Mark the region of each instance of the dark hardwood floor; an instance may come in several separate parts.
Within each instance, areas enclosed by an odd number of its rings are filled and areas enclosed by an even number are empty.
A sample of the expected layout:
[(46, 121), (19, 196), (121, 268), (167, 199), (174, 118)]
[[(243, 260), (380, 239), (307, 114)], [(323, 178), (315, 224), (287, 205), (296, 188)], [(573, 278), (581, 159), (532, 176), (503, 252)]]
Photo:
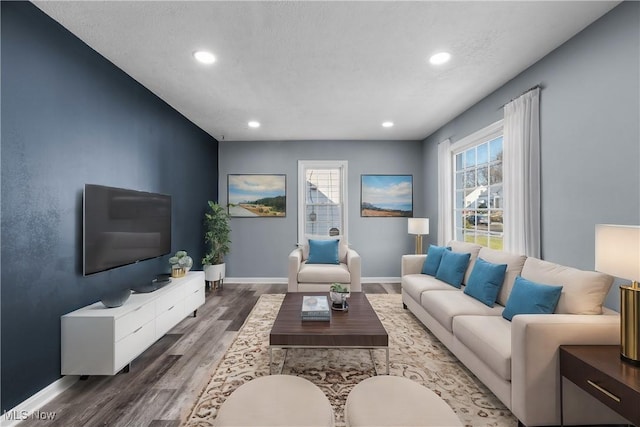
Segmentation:
[[(155, 427), (177, 427), (188, 415), (203, 387), (207, 384), (212, 371), (226, 351), (261, 294), (286, 293), (286, 284), (225, 284), (224, 289), (208, 290), (205, 304), (199, 309), (195, 318), (189, 316), (132, 362), (130, 372), (111, 376), (93, 376), (78, 382), (39, 410), (43, 414), (52, 413), (56, 415), (53, 420), (37, 420), (32, 417), (21, 423), (19, 427), (42, 426), (53, 427), (108, 426)], [(400, 293), (400, 283), (363, 284), (364, 293)]]

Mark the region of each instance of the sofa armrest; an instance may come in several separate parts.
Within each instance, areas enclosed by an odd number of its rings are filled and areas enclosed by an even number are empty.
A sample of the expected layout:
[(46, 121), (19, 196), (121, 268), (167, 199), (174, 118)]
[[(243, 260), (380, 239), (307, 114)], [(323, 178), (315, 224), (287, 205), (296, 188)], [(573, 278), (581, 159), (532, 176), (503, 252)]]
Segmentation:
[(288, 292), (298, 292), (298, 282), (297, 278), (300, 267), (301, 266), (303, 253), (302, 252), (302, 248), (298, 247), (291, 252), (288, 257)]
[(362, 292), (361, 281), (361, 258), (359, 254), (353, 249), (349, 249), (347, 253), (347, 268), (348, 266), (351, 281), (350, 286), (350, 291), (358, 292)]
[(403, 255), (402, 258), (401, 273), (401, 277), (409, 274), (418, 274), (422, 272), (422, 268), (426, 258), (427, 254), (418, 254), (414, 255)]
[[(615, 345), (620, 343), (620, 319), (617, 313), (612, 314), (592, 315), (550, 314), (546, 315), (518, 315), (514, 317), (511, 325), (512, 367), (512, 412), (525, 425), (541, 425), (560, 424), (560, 396), (559, 345)], [(586, 413), (590, 409), (585, 408)]]

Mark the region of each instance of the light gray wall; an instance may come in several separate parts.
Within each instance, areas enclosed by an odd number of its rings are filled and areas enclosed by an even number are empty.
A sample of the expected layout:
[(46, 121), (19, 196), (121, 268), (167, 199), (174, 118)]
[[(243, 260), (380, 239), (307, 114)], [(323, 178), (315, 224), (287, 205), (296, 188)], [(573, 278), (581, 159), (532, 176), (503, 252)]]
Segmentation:
[(255, 142), (220, 142), (219, 147), (219, 202), (226, 206), (227, 198), (227, 174), (267, 173), (286, 174), (287, 196), (287, 210), (285, 218), (231, 218), (231, 252), (226, 258), (228, 277), (243, 278), (282, 278), (287, 276), (287, 258), (297, 241), (297, 174), (298, 160), (348, 160), (348, 222), (349, 243), (362, 257), (362, 277), (400, 277), (400, 256), (414, 251), (414, 239), (407, 234), (407, 218), (360, 218), (360, 174), (400, 174), (413, 175), (414, 187), (414, 216), (422, 216), (424, 211), (422, 162), (422, 143), (418, 141), (260, 141)]
[[(640, 2), (624, 2), (546, 57), (430, 136), (424, 142), (425, 196), (426, 212), (432, 219), (435, 234), (437, 221), (437, 143), (447, 138), (455, 141), (502, 118), (502, 105), (536, 84), (542, 84), (541, 99), (542, 246), (542, 257), (550, 261), (589, 270), (594, 269), (594, 228), (597, 223), (640, 224), (640, 175), (638, 167), (640, 158)], [(607, 299), (606, 306), (619, 308), (618, 291), (615, 285)]]

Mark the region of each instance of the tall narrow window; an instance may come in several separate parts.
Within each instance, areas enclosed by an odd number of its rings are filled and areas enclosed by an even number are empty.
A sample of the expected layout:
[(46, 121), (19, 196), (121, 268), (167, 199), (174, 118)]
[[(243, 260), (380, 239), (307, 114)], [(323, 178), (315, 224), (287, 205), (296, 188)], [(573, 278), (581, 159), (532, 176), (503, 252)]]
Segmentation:
[(347, 233), (346, 214), (346, 191), (347, 161), (299, 161), (298, 174), (299, 183), (298, 234), (299, 242), (309, 238), (324, 238), (332, 236), (341, 236), (346, 240)]
[(495, 249), (503, 250), (503, 147), (502, 126), (500, 122), (462, 140), (452, 147), (453, 165), (453, 211), (454, 239), (477, 244)]

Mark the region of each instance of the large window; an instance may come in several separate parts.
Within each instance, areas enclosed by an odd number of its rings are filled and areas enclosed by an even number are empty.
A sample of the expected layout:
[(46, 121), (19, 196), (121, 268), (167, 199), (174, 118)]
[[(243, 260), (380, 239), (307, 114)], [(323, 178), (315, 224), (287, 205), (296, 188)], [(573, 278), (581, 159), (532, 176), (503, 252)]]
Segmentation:
[(474, 243), (495, 249), (503, 250), (503, 142), (501, 126), (494, 126), (490, 129), (484, 130), (475, 134), (452, 147), (453, 161), (453, 188), (454, 196), (453, 211), (454, 239)]
[(347, 233), (346, 214), (346, 191), (347, 161), (299, 161), (298, 182), (299, 191), (298, 224), (298, 238), (301, 242), (308, 238), (322, 238), (332, 236), (341, 236), (346, 240)]

